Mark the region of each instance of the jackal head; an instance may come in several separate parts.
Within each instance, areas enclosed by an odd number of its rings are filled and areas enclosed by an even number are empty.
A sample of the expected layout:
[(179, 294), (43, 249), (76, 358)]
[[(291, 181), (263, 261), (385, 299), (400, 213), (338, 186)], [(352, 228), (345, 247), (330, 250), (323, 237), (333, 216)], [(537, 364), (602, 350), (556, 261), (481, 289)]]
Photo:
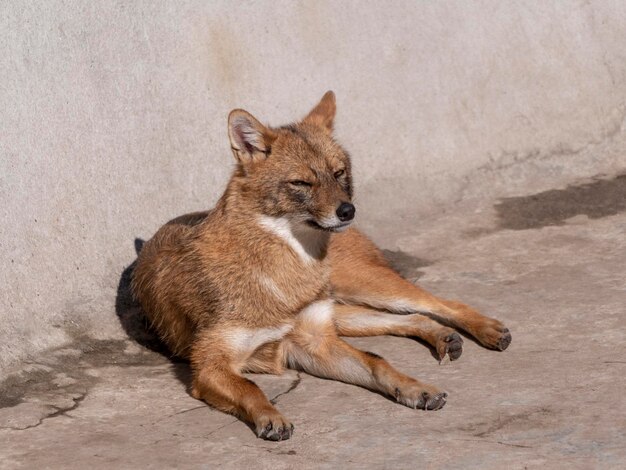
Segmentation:
[(352, 183), (350, 159), (347, 153), (333, 138), (332, 133), (336, 108), (334, 92), (329, 91), (304, 119), (296, 123), (276, 128), (266, 127), (245, 110), (237, 109), (230, 113), (228, 123), (229, 136), (233, 153), (237, 161), (237, 171), (235, 176), (239, 181), (240, 194), (258, 211), (265, 215), (288, 218), (291, 222), (307, 224), (319, 230), (340, 231), (350, 225), (354, 218), (355, 210), (352, 200)]

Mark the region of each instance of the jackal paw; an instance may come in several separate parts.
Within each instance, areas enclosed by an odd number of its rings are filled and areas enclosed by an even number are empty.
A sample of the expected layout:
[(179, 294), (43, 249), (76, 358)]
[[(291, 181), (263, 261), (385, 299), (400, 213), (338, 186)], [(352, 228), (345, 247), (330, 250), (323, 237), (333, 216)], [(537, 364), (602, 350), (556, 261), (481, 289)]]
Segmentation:
[(278, 413), (271, 415), (263, 415), (258, 417), (255, 422), (256, 433), (258, 437), (268, 440), (275, 441), (287, 440), (291, 437), (294, 431), (294, 426)]
[(437, 355), (440, 362), (441, 362), (447, 354), (451, 361), (458, 359), (461, 355), (463, 350), (463, 341), (461, 337), (457, 332), (450, 328), (445, 328), (441, 333), (437, 339), (436, 346)]
[(500, 321), (489, 318), (485, 322), (473, 335), (485, 346), (492, 349), (503, 351), (510, 345), (512, 338), (511, 334), (507, 328)]
[(418, 384), (415, 384), (407, 387), (396, 388), (395, 393), (396, 400), (400, 403), (410, 408), (416, 409), (433, 410), (437, 410), (441, 408), (445, 405), (448, 396), (447, 392), (440, 391), (435, 387)]

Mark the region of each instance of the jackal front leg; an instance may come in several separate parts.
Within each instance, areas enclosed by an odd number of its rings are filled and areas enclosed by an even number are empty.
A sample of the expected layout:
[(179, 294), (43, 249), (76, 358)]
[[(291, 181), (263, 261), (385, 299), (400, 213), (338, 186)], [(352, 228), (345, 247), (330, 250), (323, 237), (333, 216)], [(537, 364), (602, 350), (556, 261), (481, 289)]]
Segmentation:
[(274, 441), (285, 440), (291, 437), (294, 427), (288, 420), (283, 417), (254, 382), (240, 375), (240, 370), (245, 367), (245, 362), (253, 351), (240, 350), (239, 345), (249, 343), (249, 338), (240, 338), (247, 333), (241, 329), (230, 331), (213, 331), (198, 339), (193, 346), (190, 357), (193, 374), (192, 393), (194, 398), (203, 400), (215, 408), (234, 415), (251, 424), (255, 429), (258, 437)]
[(483, 315), (468, 306), (458, 302), (438, 298), (403, 278), (389, 267), (378, 265), (367, 265), (351, 270), (350, 276), (344, 276), (334, 275), (333, 280), (333, 294), (336, 299), (343, 302), (358, 304), (402, 314), (421, 313), (432, 317), (458, 329), (469, 333), (482, 344), (490, 349), (505, 350), (511, 342), (511, 334), (501, 321)]
[(505, 350), (511, 342), (511, 333), (500, 321), (483, 315), (464, 304), (438, 298), (403, 278), (391, 268), (378, 248), (362, 234), (354, 229), (335, 236), (331, 239), (330, 257), (331, 261), (331, 281), (333, 297), (342, 302), (363, 305), (402, 314), (420, 313), (428, 315), (455, 328), (468, 332), (486, 347), (499, 350)]

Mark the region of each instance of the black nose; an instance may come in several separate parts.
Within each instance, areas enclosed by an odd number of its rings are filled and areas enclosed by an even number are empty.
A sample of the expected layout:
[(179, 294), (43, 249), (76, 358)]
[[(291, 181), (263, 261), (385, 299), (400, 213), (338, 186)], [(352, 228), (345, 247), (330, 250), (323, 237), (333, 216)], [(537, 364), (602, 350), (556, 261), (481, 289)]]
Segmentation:
[(340, 204), (336, 211), (337, 216), (342, 222), (349, 221), (353, 219), (355, 215), (355, 208), (353, 204), (344, 202)]

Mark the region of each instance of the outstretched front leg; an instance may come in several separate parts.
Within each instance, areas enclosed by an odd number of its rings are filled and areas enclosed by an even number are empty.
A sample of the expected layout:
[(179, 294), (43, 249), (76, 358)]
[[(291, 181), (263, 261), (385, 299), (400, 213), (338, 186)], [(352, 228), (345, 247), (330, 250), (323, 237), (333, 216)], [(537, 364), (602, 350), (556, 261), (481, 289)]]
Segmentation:
[(299, 369), (316, 376), (333, 379), (361, 386), (379, 392), (396, 399), (399, 403), (412, 408), (435, 410), (444, 406), (448, 394), (433, 386), (422, 383), (397, 371), (378, 355), (356, 349), (337, 336), (333, 322), (333, 305), (331, 300), (312, 303), (298, 315), (294, 329), (286, 338), (283, 344), (284, 348), (285, 362), (289, 367)]
[(403, 314), (418, 313), (425, 314), (470, 334), (486, 347), (499, 350), (507, 349), (511, 341), (511, 335), (508, 329), (498, 320), (484, 316), (468, 306), (458, 302), (440, 299), (403, 278), (391, 268), (378, 248), (362, 234), (354, 229), (333, 236), (329, 252), (331, 263), (331, 283), (333, 291), (333, 297), (342, 302), (364, 305), (374, 308)]
[[(242, 328), (230, 328), (228, 329), (217, 329), (201, 334), (192, 347), (190, 358), (193, 375), (192, 394), (194, 398), (203, 400), (215, 408), (234, 415), (251, 424), (255, 429), (258, 437), (274, 441), (289, 439), (293, 432), (293, 425), (279, 413), (256, 384), (241, 375), (240, 371), (246, 368), (250, 358), (257, 347), (263, 348), (262, 342), (267, 340), (268, 332), (264, 330), (255, 336), (255, 331)], [(277, 330), (276, 339), (285, 331)]]

